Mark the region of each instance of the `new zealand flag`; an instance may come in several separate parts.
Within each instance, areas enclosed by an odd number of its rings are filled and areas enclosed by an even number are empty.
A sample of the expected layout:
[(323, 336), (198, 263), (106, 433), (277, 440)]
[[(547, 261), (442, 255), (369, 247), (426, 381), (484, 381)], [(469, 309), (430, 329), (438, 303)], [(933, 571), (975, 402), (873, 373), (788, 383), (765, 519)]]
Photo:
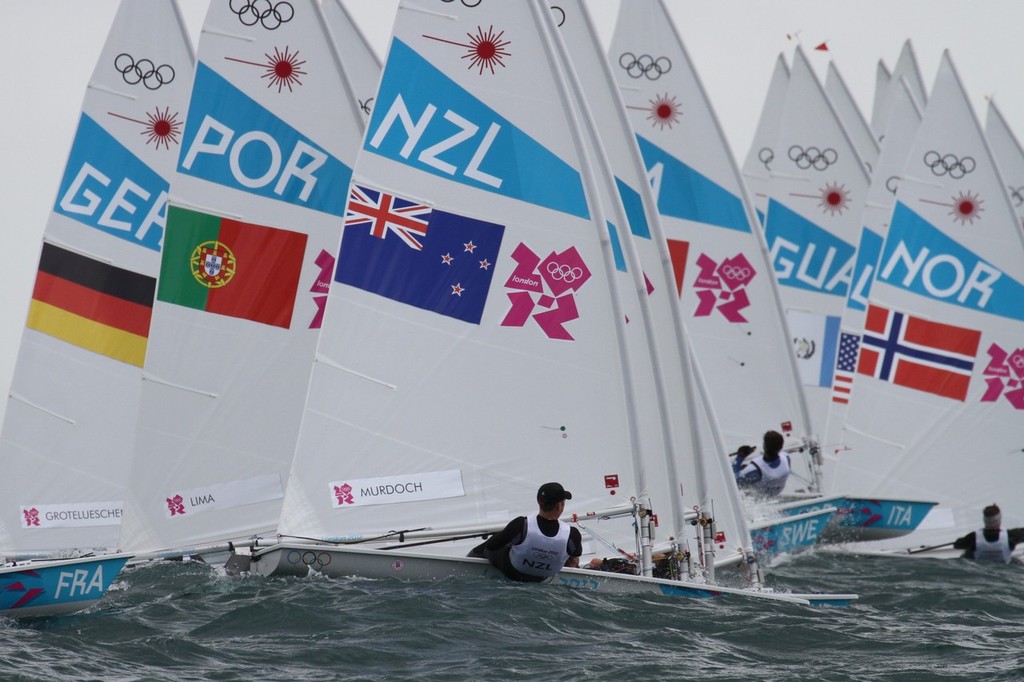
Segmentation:
[(353, 185), (335, 277), (336, 281), (403, 303), (468, 322), (480, 324), (504, 230), (503, 226), (438, 210), (371, 188)]

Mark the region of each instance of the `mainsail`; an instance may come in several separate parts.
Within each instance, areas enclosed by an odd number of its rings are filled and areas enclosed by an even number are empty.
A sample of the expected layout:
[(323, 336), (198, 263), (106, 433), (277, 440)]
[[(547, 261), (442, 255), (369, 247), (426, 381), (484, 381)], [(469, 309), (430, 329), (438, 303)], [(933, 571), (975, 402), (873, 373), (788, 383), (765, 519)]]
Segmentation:
[(846, 489), (873, 490), (876, 494), (934, 499), (939, 502), (915, 533), (879, 545), (894, 550), (946, 542), (978, 527), (982, 507), (995, 501), (1002, 507), (1004, 527), (1024, 524), (1024, 508), (1016, 488), (1024, 473), (1021, 436), (1024, 431), (1024, 399), (1021, 340), (1024, 335), (1024, 236), (1003, 182), (950, 57), (946, 52), (898, 186), (895, 205), (868, 304), (844, 438), (847, 449), (839, 460), (836, 484)]
[(569, 509), (583, 512), (630, 506), (637, 487), (620, 345), (613, 331), (621, 322), (612, 304), (613, 281), (604, 264), (607, 229), (592, 222), (572, 130), (570, 105), (538, 26), (539, 3), (491, 3), (472, 7), (405, 0), (399, 8), (389, 54), (348, 199), (349, 208), (280, 525), (281, 534), (308, 537), (371, 536), (421, 528), (498, 527), (532, 506), (538, 484), (558, 479), (574, 494)]
[(2, 512), (0, 516), (0, 550), (9, 557), (24, 555), (58, 555), (117, 547), (128, 468), (132, 456), (142, 376), (166, 216), (168, 186), (180, 146), (194, 64), (192, 46), (175, 1), (121, 3), (91, 78), (68, 160), (45, 231), (32, 300), (15, 370), (0, 443)]
[(142, 393), (136, 447), (121, 539), (122, 547), (141, 553), (178, 553), (274, 530), (296, 441), (314, 350), (327, 298), (346, 201), (342, 188), (348, 185), (364, 123), (316, 1), (290, 1), (263, 12), (251, 3), (212, 2), (204, 23), (189, 113), (182, 137), (182, 151), (171, 185), (171, 200)]
[(784, 57), (781, 53), (775, 63), (752, 143), (742, 167), (742, 172), (760, 223), (762, 224), (767, 210), (773, 163), (782, 162), (776, 147), (785, 97), (788, 89), (789, 70)]
[(802, 50), (798, 47), (794, 56), (777, 148), (784, 154), (772, 170), (771, 196), (765, 223), (765, 235), (786, 313), (802, 384), (810, 414), (810, 431), (820, 435), (824, 430), (839, 336), (839, 322), (851, 281), (854, 260), (861, 229), (861, 214), (869, 184), (868, 172), (830, 102), (823, 91)]
[[(662, 3), (651, 0), (622, 6), (609, 51), (615, 74), (652, 182), (676, 278), (675, 283), (696, 362), (704, 375), (727, 447), (733, 449), (745, 443), (757, 443), (766, 429), (777, 429), (800, 440), (811, 434), (806, 406), (799, 388), (787, 333), (762, 234), (731, 153), (697, 75)], [(774, 82), (782, 81), (784, 70), (777, 63)]]

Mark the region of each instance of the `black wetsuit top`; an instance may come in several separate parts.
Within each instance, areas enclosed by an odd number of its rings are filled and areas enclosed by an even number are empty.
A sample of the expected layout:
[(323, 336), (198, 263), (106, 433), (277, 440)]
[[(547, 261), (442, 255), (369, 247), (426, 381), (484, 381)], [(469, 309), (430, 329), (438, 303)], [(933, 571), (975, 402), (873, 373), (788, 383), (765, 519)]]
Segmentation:
[[(548, 579), (542, 576), (527, 575), (520, 572), (511, 565), (509, 558), (509, 550), (512, 545), (521, 543), (525, 539), (527, 530), (526, 517), (520, 516), (509, 522), (504, 529), (493, 535), (486, 541), (470, 552), (470, 556), (481, 556), (487, 559), (510, 579), (525, 582), (538, 582)], [(571, 526), (566, 548), (570, 557), (579, 557), (582, 553), (582, 536), (577, 528)], [(537, 517), (539, 530), (547, 537), (554, 537), (559, 532), (559, 521)]]
[[(965, 550), (962, 558), (973, 559), (976, 546), (976, 536), (974, 530), (972, 532), (956, 540), (952, 546), (956, 549), (960, 549)], [(1011, 552), (1019, 543), (1024, 543), (1024, 528), (1008, 529), (1008, 539)], [(994, 542), (998, 539), (1000, 530), (984, 529), (983, 534), (987, 542)]]

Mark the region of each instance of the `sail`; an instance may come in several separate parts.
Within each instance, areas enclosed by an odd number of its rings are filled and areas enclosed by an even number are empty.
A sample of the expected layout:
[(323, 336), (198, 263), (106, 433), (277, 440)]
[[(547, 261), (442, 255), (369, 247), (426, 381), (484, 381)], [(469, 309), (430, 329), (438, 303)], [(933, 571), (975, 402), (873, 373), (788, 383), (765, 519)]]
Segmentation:
[(640, 494), (622, 350), (614, 330), (622, 325), (614, 300), (607, 226), (595, 224), (585, 188), (587, 170), (565, 86), (539, 23), (550, 10), (541, 2), (450, 4), (402, 0), (375, 104), (349, 194), (349, 209), (280, 522), (281, 535), (355, 540), (403, 530), (501, 528), (510, 518), (533, 511), (538, 485), (556, 479), (572, 492), (568, 514), (633, 506), (630, 498)]
[(352, 19), (341, 0), (322, 0), (322, 9), (334, 47), (342, 62), (354, 96), (364, 122), (368, 120), (372, 109), (381, 70), (380, 61), (367, 41), (363, 33)]
[(985, 134), (998, 166), (1015, 209), (1024, 224), (1024, 149), (1003, 116), (993, 99), (989, 99), (985, 129)]
[(872, 129), (879, 138), (884, 133), (885, 119), (884, 109), (885, 105), (885, 93), (892, 79), (892, 75), (889, 69), (881, 58), (877, 63), (874, 95), (870, 123)]
[[(828, 408), (828, 419), (821, 443), (827, 463), (843, 456), (845, 418), (849, 403), (853, 399), (856, 380), (856, 362), (872, 284), (876, 275), (883, 243), (887, 235), (902, 171), (906, 164), (922, 115), (906, 79), (901, 78), (889, 107), (889, 120), (883, 131), (881, 150), (867, 195), (862, 218), (863, 228), (859, 241), (851, 284), (841, 316), (839, 341), (835, 360), (831, 399)], [(859, 492), (867, 495), (871, 491), (840, 491), (832, 492)], [(827, 474), (826, 480), (834, 489), (834, 483)]]
[(742, 167), (742, 173), (758, 216), (759, 221), (763, 222), (767, 209), (772, 167), (779, 155), (779, 151), (776, 146), (784, 101), (788, 87), (789, 70), (784, 57), (781, 53), (776, 60), (751, 146)]
[[(615, 242), (622, 245), (623, 256), (615, 269), (623, 271), (617, 278), (641, 304), (639, 314), (632, 314), (627, 325), (627, 345), (637, 374), (653, 368), (654, 376), (637, 393), (658, 399), (650, 417), (659, 419), (665, 445), (642, 449), (647, 460), (648, 488), (658, 482), (663, 489), (651, 501), (660, 500), (661, 533), (682, 539), (693, 534), (684, 510), (707, 509), (710, 517), (714, 499), (721, 513), (715, 515), (720, 534), (719, 548), (740, 557), (750, 544), (739, 505), (731, 509), (727, 490), (736, 484), (714, 473), (727, 460), (716, 424), (697, 422), (700, 396), (690, 374), (687, 343), (670, 250), (631, 123), (593, 24), (582, 1), (558, 2), (560, 23), (558, 33), (568, 52), (576, 81), (588, 84), (582, 91), (586, 110), (596, 131), (595, 160), (605, 187), (597, 192), (599, 201), (607, 204)], [(659, 433), (659, 421), (651, 420), (651, 427), (641, 429), (641, 434)], [(644, 322), (647, 333), (642, 336), (638, 326)]]
[[(758, 443), (765, 430), (776, 429), (800, 439), (811, 434), (804, 402), (795, 380), (796, 372), (786, 328), (759, 224), (748, 201), (740, 175), (714, 113), (675, 28), (660, 2), (644, 1), (622, 8), (611, 43), (610, 59), (652, 182), (676, 277), (676, 288), (696, 362), (702, 368), (726, 446), (732, 449), (746, 443)], [(638, 70), (640, 64), (649, 64), (646, 76)]]
[[(891, 115), (890, 111), (894, 104), (893, 99), (900, 97), (899, 90), (902, 87), (908, 88), (916, 104), (922, 109), (927, 101), (927, 93), (911, 42), (908, 38), (904, 43), (896, 63), (889, 78), (885, 80), (884, 87), (881, 81), (877, 84), (875, 95), (875, 101), (872, 119), (872, 128), (881, 141), (885, 133), (885, 128)], [(904, 87), (899, 84), (902, 78), (907, 82)]]
[(342, 187), (347, 187), (364, 125), (316, 1), (281, 3), (269, 12), (259, 12), (250, 4), (212, 3), (204, 22), (188, 118), (182, 135), (182, 150), (171, 185), (171, 199), (142, 392), (136, 444), (121, 540), (122, 546), (137, 552), (176, 552), (274, 530), (294, 449), (316, 341), (326, 302), (346, 202)]
[(868, 172), (801, 50), (798, 46), (794, 56), (778, 145), (785, 153), (782, 162), (774, 166), (765, 231), (771, 259), (784, 304), (800, 376), (810, 414), (812, 432), (820, 434), (824, 431), (837, 347), (840, 318), (849, 289), (861, 225), (861, 213), (869, 183)]
[(830, 61), (827, 70), (824, 89), (858, 153), (862, 160), (867, 166), (869, 170), (873, 170), (879, 154), (879, 144), (845, 82), (834, 61)]
[(61, 555), (88, 549), (112, 549), (117, 543), (132, 447), (166, 214), (168, 186), (180, 146), (194, 64), (191, 44), (175, 1), (148, 2), (126, 0), (119, 5), (84, 98), (81, 115), (51, 214), (46, 224), (32, 299), (13, 377), (0, 444), (4, 473), (0, 485), (4, 506), (0, 518), (0, 547), (5, 555)]
[(1002, 507), (1004, 527), (1024, 524), (1024, 507), (1016, 488), (1024, 473), (1020, 452), (1024, 421), (1020, 346), (1024, 333), (1024, 237), (1004, 184), (950, 57), (945, 53), (916, 137), (903, 170), (877, 277), (872, 287), (856, 371), (857, 375), (846, 421), (846, 446), (837, 471), (837, 483), (847, 489), (871, 490), (877, 495), (919, 497), (940, 502), (913, 534), (883, 544), (888, 548), (901, 548), (946, 542), (978, 527), (982, 508), (995, 501)]

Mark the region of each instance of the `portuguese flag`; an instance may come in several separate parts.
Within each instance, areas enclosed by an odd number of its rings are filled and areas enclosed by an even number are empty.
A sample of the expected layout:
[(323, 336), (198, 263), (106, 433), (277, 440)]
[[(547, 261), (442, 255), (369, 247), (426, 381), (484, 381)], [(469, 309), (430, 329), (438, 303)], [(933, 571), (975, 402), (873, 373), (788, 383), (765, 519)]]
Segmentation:
[(81, 254), (44, 242), (27, 322), (29, 328), (93, 352), (139, 367), (143, 366), (150, 324), (156, 279), (89, 258)]
[(157, 296), (160, 301), (285, 328), (289, 328), (305, 252), (307, 238), (305, 234), (242, 222), (177, 207), (169, 206)]

